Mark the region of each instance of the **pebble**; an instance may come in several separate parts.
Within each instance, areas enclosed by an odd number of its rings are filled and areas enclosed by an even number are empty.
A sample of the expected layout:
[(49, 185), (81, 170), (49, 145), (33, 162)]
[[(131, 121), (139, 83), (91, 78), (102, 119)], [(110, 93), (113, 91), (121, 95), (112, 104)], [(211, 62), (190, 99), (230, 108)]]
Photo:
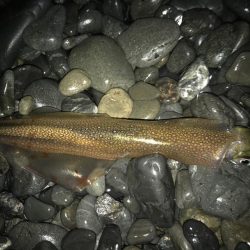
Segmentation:
[(178, 26), (175, 22), (169, 19), (150, 18), (146, 18), (137, 20), (130, 25), (128, 29), (121, 34), (118, 38), (118, 42), (124, 51), (127, 59), (134, 69), (136, 66), (142, 68), (151, 66), (157, 63), (169, 53), (174, 48), (177, 43), (180, 33)]
[(188, 68), (184, 73), (178, 83), (178, 91), (181, 98), (185, 100), (190, 101), (196, 97), (200, 92), (203, 89), (208, 85), (209, 81), (209, 72), (207, 67), (203, 60), (201, 58), (197, 58)]
[(73, 69), (65, 75), (59, 84), (59, 90), (63, 95), (67, 96), (71, 96), (75, 94), (77, 94), (87, 89), (91, 86), (91, 80), (88, 75), (87, 73), (80, 69)]
[(98, 110), (96, 105), (89, 97), (89, 96), (83, 93), (80, 93), (69, 97), (67, 97), (62, 101), (62, 105), (61, 107), (62, 111), (70, 112), (85, 113), (97, 113)]
[(183, 39), (181, 40), (180, 40), (173, 50), (168, 60), (166, 65), (168, 70), (172, 73), (176, 73), (177, 74), (183, 71), (188, 65), (194, 61), (196, 54), (195, 49), (192, 47), (193, 46)]
[(130, 245), (134, 245), (146, 243), (151, 242), (156, 236), (156, 230), (154, 226), (150, 220), (146, 219), (139, 219), (135, 221), (130, 228), (127, 236), (127, 240)]
[(110, 16), (105, 15), (103, 18), (102, 31), (102, 32), (104, 35), (109, 37), (115, 39), (120, 35), (124, 32), (123, 31), (127, 29), (128, 27), (125, 23), (121, 21)]
[(53, 218), (56, 213), (56, 209), (52, 206), (43, 202), (38, 199), (34, 197), (30, 196), (25, 200), (24, 207), (24, 213), (26, 217), (29, 221), (36, 222), (40, 222), (48, 220)]
[(140, 205), (137, 201), (133, 196), (126, 196), (125, 198), (124, 196), (123, 202), (124, 206), (132, 213), (135, 214), (139, 214), (140, 210)]
[(146, 83), (153, 84), (159, 77), (159, 70), (158, 68), (154, 66), (149, 66), (151, 67), (141, 68), (136, 68), (135, 71), (135, 78), (136, 82), (142, 81)]
[(32, 250), (58, 250), (54, 244), (53, 244), (49, 241), (42, 241), (37, 244), (35, 246)]
[(133, 20), (134, 20), (147, 17), (153, 17), (155, 12), (160, 6), (163, 1), (161, 0), (151, 0), (147, 1), (141, 0), (133, 0), (131, 4), (130, 13)]
[(129, 89), (129, 94), (132, 99), (137, 101), (141, 101), (157, 99), (158, 98), (160, 94), (159, 90), (152, 85), (149, 84), (141, 81), (139, 82), (138, 82)]
[(62, 48), (66, 50), (70, 50), (78, 45), (83, 41), (89, 37), (89, 35), (87, 34), (81, 34), (83, 35), (79, 35), (65, 38), (62, 43)]
[(25, 29), (23, 34), (23, 38), (27, 45), (34, 49), (42, 51), (52, 51), (60, 48), (62, 41), (63, 30), (65, 23), (66, 16), (64, 7), (60, 5), (55, 5), (49, 8), (49, 9), (43, 17), (34, 22)]
[(239, 16), (249, 22), (250, 20), (249, 13), (250, 5), (249, 1), (244, 1), (237, 0), (233, 1), (225, 1), (225, 5), (227, 6), (234, 12)]
[(73, 2), (66, 2), (64, 6), (65, 6), (66, 14), (66, 19), (64, 28), (63, 33), (67, 35), (68, 36), (75, 36), (77, 33), (77, 28), (78, 16), (78, 12), (79, 6)]
[(155, 154), (139, 158), (133, 159), (130, 164), (127, 171), (128, 183), (129, 191), (131, 195), (137, 200), (141, 207), (143, 218), (147, 218), (151, 220), (153, 224), (162, 227), (169, 227), (173, 225), (174, 220), (173, 215), (174, 217), (174, 186), (171, 173), (167, 166), (166, 160), (163, 156)]
[(103, 231), (98, 245), (97, 250), (105, 250), (109, 249), (120, 250), (122, 249), (122, 240), (120, 230), (118, 226), (114, 224), (109, 224), (107, 225), (106, 225)]
[(234, 250), (249, 250), (250, 249), (250, 245), (244, 242), (239, 242), (235, 248)]
[(166, 4), (162, 4), (157, 10), (155, 13), (155, 17), (164, 18), (168, 18), (173, 20), (180, 26), (182, 23), (183, 15), (182, 11), (178, 10), (178, 9), (171, 5)]
[(7, 160), (1, 152), (0, 153), (0, 176), (4, 176), (8, 172), (10, 168), (9, 164)]
[(24, 207), (21, 201), (16, 198), (13, 194), (5, 191), (4, 191), (0, 193), (0, 207), (1, 211), (6, 215), (4, 216), (20, 216), (23, 214), (24, 208)]
[(15, 99), (19, 100), (20, 99), (23, 97), (23, 93), (29, 84), (36, 80), (38, 80), (42, 78), (42, 70), (39, 68), (35, 66), (26, 64), (27, 65), (22, 65), (18, 66), (13, 69), (14, 75), (14, 87)]
[(90, 250), (94, 250), (95, 248), (96, 240), (96, 236), (94, 232), (90, 230), (86, 229), (76, 229), (72, 230), (65, 235), (62, 241), (62, 250), (70, 250), (68, 249), (75, 250), (79, 250), (83, 249)]
[(205, 118), (210, 119), (214, 119), (222, 122), (231, 127), (232, 127), (235, 122), (235, 115), (233, 111), (228, 107), (224, 101), (217, 96), (213, 94), (209, 93), (201, 93), (200, 95), (191, 102), (191, 112), (193, 116)]
[(112, 117), (123, 118), (128, 118), (130, 115), (132, 111), (133, 106), (133, 102), (131, 98), (129, 96), (126, 91), (120, 88), (113, 88), (108, 91), (102, 98), (98, 106), (98, 112), (101, 113), (105, 113)]
[(250, 59), (250, 52), (242, 52), (235, 60), (233, 64), (231, 66), (226, 73), (225, 77), (229, 83), (243, 85), (250, 86), (250, 75), (249, 71)]
[(9, 236), (13, 244), (14, 249), (19, 250), (32, 250), (36, 245), (37, 244), (45, 239), (49, 241), (53, 244), (59, 249), (61, 249), (60, 247), (62, 239), (65, 235), (67, 232), (66, 230), (59, 226), (47, 223), (34, 223), (26, 221), (19, 223), (12, 228), (9, 234)]
[(125, 13), (126, 9), (125, 3), (121, 0), (104, 0), (102, 6), (102, 7), (104, 14), (111, 16), (119, 20), (123, 21), (125, 17)]
[(221, 230), (222, 238), (228, 250), (234, 250), (236, 246), (239, 242), (246, 242), (249, 246), (250, 242), (250, 229), (249, 224), (246, 226), (239, 224), (235, 221), (224, 220), (222, 221)]
[(63, 207), (67, 206), (72, 203), (72, 202), (74, 199), (74, 193), (71, 191), (59, 185), (54, 185), (52, 188), (51, 196), (51, 200), (55, 205), (59, 206), (63, 206)]
[(193, 219), (201, 222), (207, 226), (209, 228), (215, 232), (219, 230), (220, 230), (221, 223), (221, 219), (218, 217), (213, 216), (206, 213), (202, 210), (199, 208), (198, 208), (192, 207), (194, 208), (183, 209), (180, 211), (179, 220), (182, 225), (186, 220), (191, 219)]
[(191, 180), (193, 191), (195, 195), (197, 200), (204, 211), (212, 215), (221, 217), (222, 218), (231, 219), (233, 220), (238, 218), (245, 212), (246, 212), (249, 206), (248, 200), (249, 194), (249, 190), (246, 185), (239, 180), (232, 176), (223, 175), (217, 172), (216, 169), (208, 169), (204, 167), (198, 166), (194, 166), (189, 168), (191, 175)]
[(194, 249), (211, 250), (219, 250), (220, 246), (217, 238), (213, 232), (206, 225), (201, 222), (196, 220), (191, 219), (186, 221), (183, 225), (183, 231), (184, 235)]
[[(29, 47), (30, 46), (25, 45), (24, 46), (20, 51), (18, 55), (18, 59), (22, 61), (22, 60), (25, 61), (32, 60), (40, 56), (42, 52)], [(22, 66), (24, 65), (20, 65), (18, 66)]]
[(102, 28), (102, 14), (97, 10), (90, 9), (86, 10), (87, 9), (82, 9), (79, 14), (78, 17), (78, 29), (77, 27), (78, 32), (82, 34), (85, 33), (92, 33), (90, 34), (100, 33)]
[(76, 68), (82, 69), (87, 72), (89, 76), (92, 81), (92, 87), (99, 91), (104, 93), (113, 88), (119, 87), (126, 90), (134, 84), (134, 74), (131, 67), (127, 61), (125, 57), (124, 53), (121, 48), (117, 45), (113, 39), (103, 36), (95, 36), (86, 39), (79, 45), (72, 49), (69, 58), (69, 64), (71, 69)]
[(46, 106), (49, 106), (54, 108), (61, 109), (61, 105), (63, 98), (62, 94), (58, 91), (58, 85), (54, 80), (48, 79), (41, 79), (39, 80), (34, 81), (25, 89), (24, 94), (24, 96), (32, 96), (35, 102), (34, 103), (35, 107), (38, 108)]
[(232, 52), (236, 43), (237, 43), (237, 32), (236, 32), (233, 24), (223, 24), (213, 31), (212, 31), (201, 45), (199, 48), (198, 52), (199, 54), (204, 56), (205, 62), (208, 67), (215, 68), (220, 67), (225, 62), (228, 57)]
[[(20, 50), (23, 45), (23, 32), (27, 26), (28, 26), (35, 20), (43, 15), (45, 11), (50, 7), (51, 0), (31, 0), (26, 2), (26, 4), (22, 4), (18, 1), (7, 5), (4, 9), (4, 6), (1, 6), (1, 20), (0, 31), (1, 42), (0, 53), (0, 74), (5, 70), (9, 68), (13, 65)], [(9, 3), (8, 1), (4, 3)]]
[(34, 106), (34, 100), (32, 96), (26, 96), (22, 98), (19, 103), (18, 110), (21, 115), (26, 115), (30, 114)]
[(59, 78), (60, 79), (62, 78), (70, 71), (68, 63), (68, 58), (66, 53), (65, 50), (64, 50), (60, 48), (60, 49), (55, 50), (46, 52), (46, 55), (49, 63), (53, 71)]
[(133, 103), (133, 107), (132, 112), (129, 117), (131, 118), (138, 119), (155, 119), (160, 110), (160, 102), (156, 99), (152, 100), (134, 101)]
[(96, 196), (101, 196), (105, 191), (105, 176), (101, 176), (97, 178), (96, 177), (96, 181), (95, 179), (91, 184), (86, 187), (86, 191), (91, 195)]
[(6, 70), (3, 74), (0, 79), (0, 116), (2, 117), (11, 115), (15, 110), (14, 88), (14, 74), (12, 70)]
[(0, 236), (0, 249), (2, 250), (6, 250), (10, 249), (10, 248), (12, 245), (12, 243), (8, 237), (4, 236)]
[(190, 175), (188, 171), (189, 170), (182, 170), (177, 173), (177, 176), (175, 184), (175, 194), (176, 204), (180, 209), (189, 208), (195, 207), (197, 204), (196, 199), (193, 193), (192, 187), (190, 179)]
[(69, 229), (73, 229), (76, 228), (76, 214), (77, 208), (79, 204), (79, 200), (77, 199), (75, 199), (70, 205), (62, 209), (60, 213), (60, 217), (63, 225), (67, 228)]
[(91, 230), (97, 234), (99, 234), (101, 232), (102, 228), (102, 224), (96, 212), (95, 207), (96, 203), (96, 199), (95, 197), (90, 195), (85, 195), (81, 200), (77, 208), (76, 215), (76, 222), (77, 228), (82, 228)]
[(184, 12), (183, 15), (183, 20), (181, 26), (181, 30), (185, 37), (186, 36), (192, 36), (203, 33), (206, 33), (214, 29), (219, 26), (220, 22), (219, 19), (215, 13), (209, 9), (195, 8), (196, 9), (191, 9)]

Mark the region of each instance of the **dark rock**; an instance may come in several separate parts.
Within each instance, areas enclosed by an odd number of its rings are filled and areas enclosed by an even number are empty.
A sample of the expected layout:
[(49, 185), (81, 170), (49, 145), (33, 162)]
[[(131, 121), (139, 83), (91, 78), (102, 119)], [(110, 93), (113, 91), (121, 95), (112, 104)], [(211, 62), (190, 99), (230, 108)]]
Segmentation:
[(125, 2), (121, 0), (104, 0), (102, 5), (104, 14), (111, 16), (119, 20), (123, 21), (125, 16)]
[(57, 247), (56, 249), (55, 245), (48, 241), (42, 241), (38, 243), (32, 250), (57, 250)]

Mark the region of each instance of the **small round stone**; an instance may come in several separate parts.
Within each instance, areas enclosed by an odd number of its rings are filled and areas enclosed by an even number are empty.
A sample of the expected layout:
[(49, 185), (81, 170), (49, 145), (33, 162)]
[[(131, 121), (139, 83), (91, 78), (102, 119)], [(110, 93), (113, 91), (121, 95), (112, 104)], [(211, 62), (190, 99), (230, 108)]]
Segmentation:
[(66, 228), (71, 229), (77, 228), (76, 227), (76, 211), (79, 204), (79, 200), (75, 199), (68, 207), (66, 207), (60, 211), (60, 216), (62, 223)]
[(105, 176), (101, 176), (99, 177), (95, 180), (88, 186), (87, 186), (86, 190), (89, 194), (94, 196), (98, 196), (102, 195), (105, 191)]
[(131, 115), (130, 113), (130, 118), (141, 119), (155, 119), (160, 110), (160, 103), (159, 101), (155, 99), (155, 100), (134, 101), (133, 105), (133, 109)]
[(32, 250), (57, 250), (56, 246), (50, 242), (48, 241), (42, 241), (37, 244), (36, 245)]
[(70, 96), (81, 92), (87, 89), (91, 86), (91, 81), (87, 73), (84, 71), (80, 69), (73, 69), (66, 75), (64, 77), (60, 82), (59, 87), (60, 92), (64, 95), (66, 96)]
[(59, 206), (67, 206), (73, 201), (74, 197), (74, 193), (71, 191), (61, 186), (57, 185), (56, 185), (52, 187), (51, 199), (53, 203)]
[(26, 115), (30, 114), (31, 110), (32, 111), (34, 104), (34, 100), (32, 96), (26, 96), (22, 98), (19, 103), (19, 113), (22, 115)]
[(98, 107), (98, 112), (101, 113), (105, 113), (112, 117), (123, 118), (128, 118), (132, 111), (133, 106), (133, 102), (132, 100), (127, 93), (127, 92), (122, 89), (118, 88), (114, 88), (110, 90), (102, 97)]
[(129, 93), (130, 97), (134, 100), (150, 100), (158, 98), (160, 94), (160, 91), (152, 85), (142, 82), (143, 81), (139, 82), (134, 85), (129, 89)]

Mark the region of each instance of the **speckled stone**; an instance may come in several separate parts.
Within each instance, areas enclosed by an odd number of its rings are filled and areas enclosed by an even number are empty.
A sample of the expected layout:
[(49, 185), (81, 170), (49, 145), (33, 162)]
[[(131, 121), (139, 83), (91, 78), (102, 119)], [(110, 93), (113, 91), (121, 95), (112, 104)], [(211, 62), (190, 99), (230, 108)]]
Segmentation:
[(156, 117), (160, 110), (160, 103), (158, 100), (154, 99), (155, 100), (138, 101), (134, 101), (133, 104), (133, 108), (132, 112), (129, 117), (131, 118), (140, 119), (153, 119)]
[(22, 98), (19, 103), (18, 110), (21, 115), (26, 115), (30, 114), (30, 113), (32, 110), (34, 106), (34, 98), (33, 100), (32, 96), (26, 96)]
[(60, 48), (62, 41), (63, 30), (65, 22), (65, 10), (63, 6), (59, 5), (55, 5), (51, 7), (43, 17), (34, 22), (26, 28), (23, 34), (23, 38), (26, 43), (31, 47), (37, 50), (44, 51), (52, 51)]
[(146, 219), (139, 219), (134, 222), (129, 230), (127, 237), (127, 240), (130, 245), (134, 245), (146, 243), (151, 242), (156, 236), (156, 230), (154, 226), (150, 220)]
[(88, 75), (87, 73), (82, 70), (78, 69), (74, 69), (67, 73), (64, 77), (60, 82), (59, 87), (60, 92), (64, 95), (66, 96), (70, 96), (81, 92), (87, 89), (91, 86), (91, 80)]
[(180, 32), (177, 24), (173, 21), (169, 19), (146, 18), (137, 20), (130, 25), (129, 28), (118, 37), (118, 42), (124, 51), (128, 60), (133, 67), (148, 67), (153, 65), (160, 61), (163, 58), (173, 49), (177, 42), (180, 35)]
[(130, 115), (132, 111), (133, 106), (133, 102), (132, 100), (127, 93), (127, 92), (122, 89), (118, 88), (114, 88), (110, 90), (102, 97), (102, 98), (98, 106), (98, 112), (101, 113), (105, 113), (112, 117), (123, 118), (128, 118)]
[(110, 38), (103, 36), (94, 36), (86, 39), (79, 45), (72, 49), (69, 58), (69, 64), (71, 68), (78, 68), (83, 70), (87, 72), (90, 77), (92, 81), (92, 87), (96, 89), (101, 92), (106, 92), (110, 89), (116, 87), (120, 87), (126, 90), (134, 84), (134, 74), (131, 67), (127, 61), (125, 57), (124, 53), (120, 47)]

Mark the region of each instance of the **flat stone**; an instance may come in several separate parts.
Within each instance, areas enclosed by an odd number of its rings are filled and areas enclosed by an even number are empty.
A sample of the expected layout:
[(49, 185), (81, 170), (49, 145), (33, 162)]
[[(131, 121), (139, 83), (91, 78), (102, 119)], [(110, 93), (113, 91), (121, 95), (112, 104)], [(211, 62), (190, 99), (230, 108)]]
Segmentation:
[(124, 53), (120, 47), (110, 38), (103, 36), (94, 36), (86, 39), (79, 45), (72, 49), (69, 58), (69, 64), (71, 68), (78, 68), (83, 70), (87, 72), (90, 77), (92, 81), (92, 87), (103, 93), (107, 92), (111, 88), (119, 87), (126, 90), (134, 84), (134, 74), (131, 67), (127, 61), (125, 57)]
[(65, 10), (63, 6), (59, 5), (54, 5), (49, 9), (43, 17), (34, 22), (25, 29), (23, 36), (24, 41), (32, 48), (42, 51), (52, 51), (60, 48), (62, 41), (63, 30), (65, 22)]
[(123, 118), (128, 118), (132, 111), (133, 106), (133, 102), (132, 100), (127, 93), (122, 89), (118, 88), (114, 88), (110, 90), (109, 90), (102, 98), (98, 106), (98, 112), (101, 113), (105, 113), (112, 117)]
[(180, 34), (178, 26), (175, 22), (169, 19), (148, 18), (137, 20), (130, 25), (128, 29), (121, 34), (118, 38), (118, 42), (124, 51), (126, 55), (127, 60), (129, 61), (133, 68), (138, 67), (148, 67), (153, 65), (157, 63), (169, 53), (175, 46), (178, 41)]
[(91, 86), (91, 79), (89, 78), (87, 73), (82, 70), (78, 69), (74, 69), (69, 72), (64, 77), (60, 82), (59, 85), (59, 89), (62, 94), (66, 96), (70, 96), (81, 92), (87, 89)]
[(250, 86), (250, 70), (249, 72), (250, 64), (250, 52), (243, 52), (236, 58), (234, 62), (231, 66), (226, 73), (226, 78), (230, 83), (235, 84)]

